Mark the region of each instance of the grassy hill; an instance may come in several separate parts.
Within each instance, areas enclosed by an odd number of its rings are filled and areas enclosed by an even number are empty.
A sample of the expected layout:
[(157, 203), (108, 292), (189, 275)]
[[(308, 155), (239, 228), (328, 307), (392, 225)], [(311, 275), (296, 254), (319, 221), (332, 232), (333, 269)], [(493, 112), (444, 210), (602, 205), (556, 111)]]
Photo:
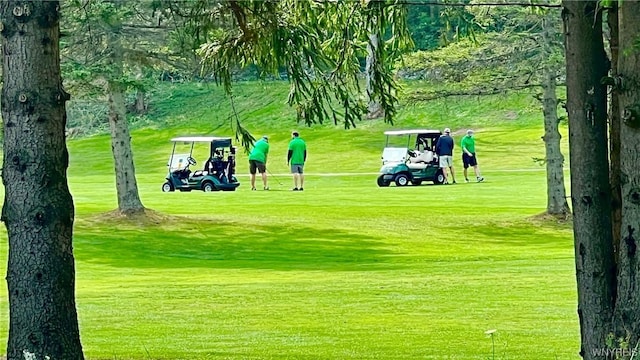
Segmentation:
[[(273, 155), (270, 169), (274, 172), (286, 172), (286, 162), (276, 160), (279, 155), (286, 161), (286, 147), (293, 129), (300, 130), (309, 147), (308, 171), (315, 173), (338, 172), (376, 172), (379, 168), (379, 154), (384, 144), (383, 131), (391, 129), (418, 128), (451, 128), (458, 141), (468, 127), (476, 130), (483, 163), (487, 169), (539, 168), (530, 158), (545, 156), (540, 137), (542, 133), (541, 106), (527, 93), (512, 94), (480, 98), (452, 98), (426, 103), (402, 104), (394, 124), (387, 124), (379, 120), (364, 120), (354, 129), (345, 130), (343, 124), (318, 124), (308, 127), (296, 122), (294, 111), (286, 105), (287, 84), (282, 82), (264, 83), (239, 83), (235, 89), (235, 102), (240, 120), (256, 137), (269, 134)], [(162, 176), (165, 171), (165, 163), (170, 153), (170, 138), (182, 135), (210, 135), (233, 136), (231, 125), (232, 112), (229, 100), (218, 86), (204, 84), (167, 84), (153, 93), (147, 122), (142, 122), (147, 126), (133, 132), (132, 136), (138, 174), (158, 174)], [(92, 173), (111, 172), (111, 155), (108, 134), (70, 142), (71, 160), (70, 176), (88, 171)], [(248, 168), (242, 157), (238, 160), (240, 173)], [(407, 91), (419, 87), (421, 83), (411, 83), (406, 86)], [(509, 157), (499, 156), (509, 152)]]
[[(172, 137), (182, 135), (232, 135), (230, 102), (217, 87), (200, 84), (164, 84), (152, 93), (151, 110), (131, 134), (142, 201), (158, 215), (130, 222), (108, 214), (116, 205), (112, 158), (107, 134), (70, 141), (69, 181), (77, 212), (74, 238), (77, 274), (77, 299), (83, 345), (88, 359), (572, 359), (577, 359), (579, 340), (571, 227), (538, 218), (545, 206), (545, 173), (531, 158), (544, 156), (541, 107), (526, 93), (480, 98), (451, 99), (421, 104), (403, 104), (394, 126), (378, 121), (365, 121), (346, 131), (341, 124), (323, 124), (308, 128), (295, 122), (294, 112), (285, 105), (287, 86), (282, 83), (241, 83), (236, 87), (235, 102), (242, 123), (255, 135), (269, 134), (271, 139), (271, 191), (249, 191), (246, 154), (241, 154), (237, 162), (241, 186), (235, 193), (161, 193)], [(375, 184), (386, 129), (451, 127), (458, 141), (465, 128), (476, 129), (479, 161), (487, 182), (456, 185), (378, 188)], [(286, 147), (291, 129), (298, 129), (310, 147), (305, 192), (292, 192), (286, 165)], [(0, 297), (0, 338), (6, 338), (8, 307), (6, 297)], [(4, 228), (0, 234), (0, 272), (5, 272), (7, 243)], [(458, 151), (454, 160), (459, 181), (462, 169)], [(411, 82), (405, 90), (410, 92), (423, 85)], [(496, 328), (493, 340), (484, 332)], [(0, 354), (4, 353), (5, 342), (0, 341)]]

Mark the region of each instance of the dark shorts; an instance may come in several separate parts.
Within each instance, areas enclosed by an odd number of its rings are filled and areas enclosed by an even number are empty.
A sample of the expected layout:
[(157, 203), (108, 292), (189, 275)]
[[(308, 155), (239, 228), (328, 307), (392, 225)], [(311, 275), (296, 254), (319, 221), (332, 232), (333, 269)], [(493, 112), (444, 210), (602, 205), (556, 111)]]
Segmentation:
[(462, 157), (463, 162), (463, 166), (466, 170), (469, 167), (477, 166), (477, 160), (474, 152), (472, 157), (467, 154), (463, 152)]
[(250, 169), (250, 174), (256, 174), (256, 170), (257, 170), (261, 173), (265, 173), (266, 171), (266, 167), (264, 163), (256, 160), (249, 160)]

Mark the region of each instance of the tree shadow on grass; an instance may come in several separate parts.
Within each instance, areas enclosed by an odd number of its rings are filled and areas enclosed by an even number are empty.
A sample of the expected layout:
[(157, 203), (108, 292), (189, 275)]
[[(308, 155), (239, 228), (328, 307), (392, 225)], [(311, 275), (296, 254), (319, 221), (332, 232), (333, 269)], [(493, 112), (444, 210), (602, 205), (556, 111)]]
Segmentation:
[(280, 270), (326, 270), (345, 271), (380, 270), (400, 267), (401, 263), (393, 263), (393, 255), (398, 255), (385, 248), (388, 244), (373, 237), (343, 230), (287, 225), (248, 225), (204, 219), (172, 217), (154, 224), (134, 224), (117, 221), (92, 220), (78, 221), (75, 228), (74, 243), (76, 260), (105, 264), (116, 267), (139, 268), (254, 268)]
[[(522, 246), (548, 246), (557, 247), (566, 244), (572, 244), (571, 232), (570, 228), (557, 226), (553, 227), (538, 223), (523, 221), (514, 223), (490, 223), (482, 225), (475, 225), (471, 228), (477, 240), (487, 243), (499, 243), (507, 245)], [(460, 227), (460, 232), (464, 231), (464, 227)]]

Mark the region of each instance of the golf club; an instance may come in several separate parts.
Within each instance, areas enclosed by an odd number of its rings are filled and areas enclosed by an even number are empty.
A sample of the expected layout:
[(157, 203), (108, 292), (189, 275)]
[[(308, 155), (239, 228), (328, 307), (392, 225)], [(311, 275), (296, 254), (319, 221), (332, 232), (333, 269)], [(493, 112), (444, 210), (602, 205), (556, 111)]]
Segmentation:
[(281, 186), (283, 186), (283, 183), (270, 171), (267, 167), (267, 171), (273, 179), (277, 181), (277, 183)]

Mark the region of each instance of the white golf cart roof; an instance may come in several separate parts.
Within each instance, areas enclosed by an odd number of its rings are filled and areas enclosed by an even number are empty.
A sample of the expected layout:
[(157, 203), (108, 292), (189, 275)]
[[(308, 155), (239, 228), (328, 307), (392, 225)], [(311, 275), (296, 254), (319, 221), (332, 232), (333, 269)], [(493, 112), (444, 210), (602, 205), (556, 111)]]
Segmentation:
[(174, 142), (205, 142), (209, 143), (215, 141), (227, 140), (231, 140), (231, 138), (229, 137), (223, 137), (203, 136), (188, 136), (184, 137), (180, 137), (172, 138), (171, 141)]
[(403, 135), (422, 134), (441, 134), (441, 130), (416, 129), (410, 129), (408, 130), (396, 130), (386, 131), (385, 130), (384, 135)]

